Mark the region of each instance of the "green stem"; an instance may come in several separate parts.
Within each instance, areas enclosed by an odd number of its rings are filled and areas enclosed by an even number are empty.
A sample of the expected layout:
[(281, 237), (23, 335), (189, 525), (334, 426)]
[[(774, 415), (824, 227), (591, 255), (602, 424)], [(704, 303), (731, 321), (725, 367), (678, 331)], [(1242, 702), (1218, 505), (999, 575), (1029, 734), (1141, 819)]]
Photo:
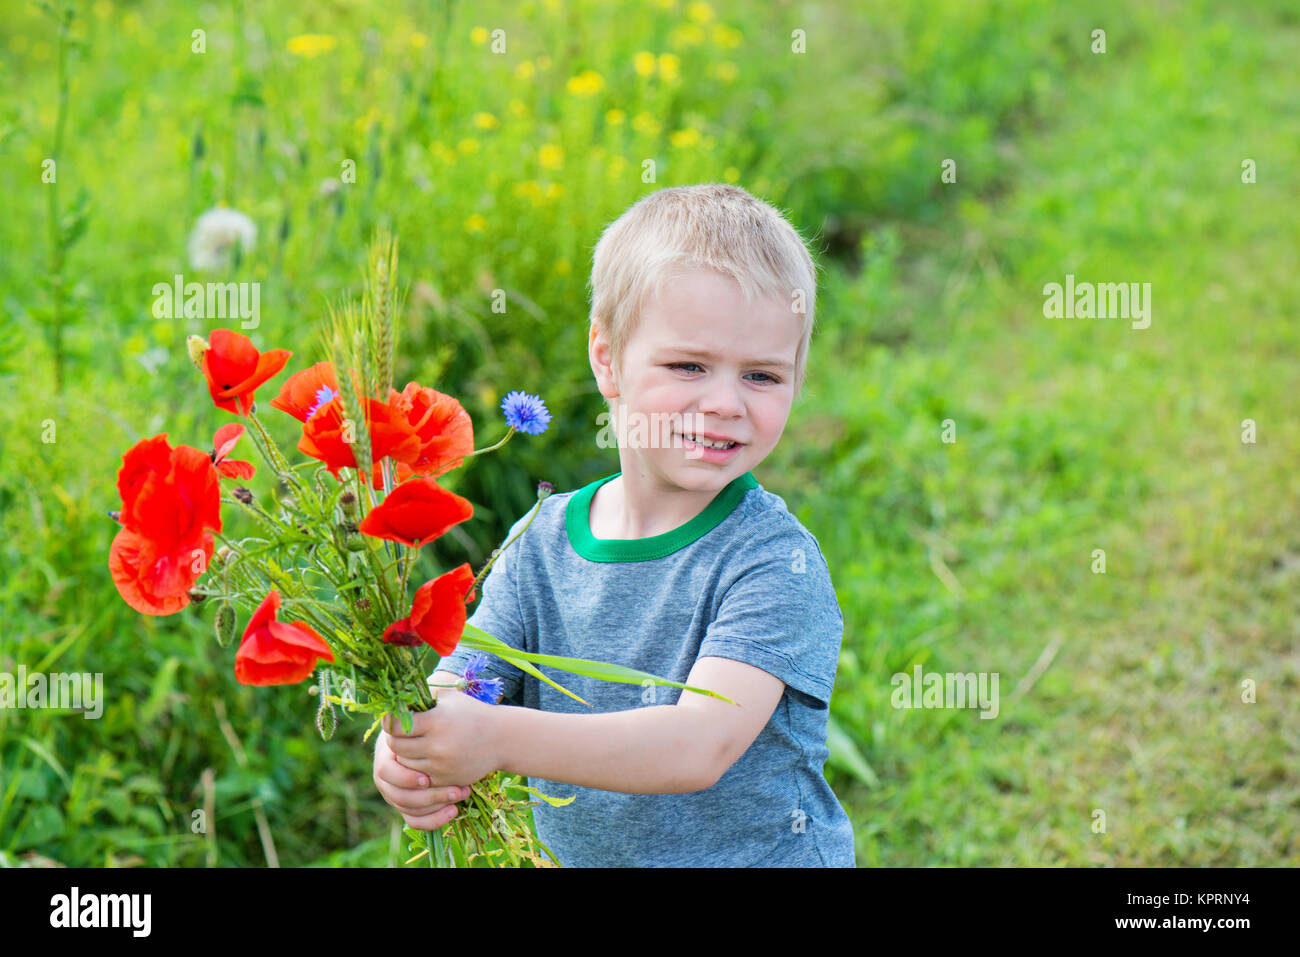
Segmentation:
[(418, 549), (412, 548), (408, 548), (406, 554), (401, 558), (402, 566), (400, 577), (399, 595), (405, 603), (407, 592), (407, 584), (410, 573), (415, 563)]
[(478, 587), (481, 582), (486, 576), (495, 562), (506, 550), (517, 539), (527, 530), (533, 520), (539, 512), (542, 502), (540, 498), (529, 517), (527, 522), (520, 531), (506, 542), (489, 560), (478, 574), (466, 594), (468, 594)]
[(56, 59), (56, 80), (58, 92), (56, 121), (53, 146), (50, 158), (54, 163), (54, 178), (48, 185), (47, 200), (50, 243), (50, 273), (53, 295), (51, 319), (51, 332), (56, 394), (62, 394), (64, 382), (64, 360), (62, 343), (64, 294), (63, 271), (66, 250), (59, 222), (57, 194), (58, 165), (61, 160), (69, 94), (69, 85), (66, 67), (66, 37), (73, 13), (70, 7), (59, 23)]
[(501, 447), (515, 434), (516, 430), (512, 425), (500, 441), (490, 446), (476, 450), (455, 460), (454, 464), (448, 467), (448, 471), (458, 467), (470, 458), (495, 450)]
[[(296, 494), (302, 495), (304, 487), (256, 414), (251, 409), (247, 416), (248, 420), (254, 427), (259, 443), (259, 450), (270, 468), (291, 487)], [(318, 511), (320, 504), (316, 502)]]

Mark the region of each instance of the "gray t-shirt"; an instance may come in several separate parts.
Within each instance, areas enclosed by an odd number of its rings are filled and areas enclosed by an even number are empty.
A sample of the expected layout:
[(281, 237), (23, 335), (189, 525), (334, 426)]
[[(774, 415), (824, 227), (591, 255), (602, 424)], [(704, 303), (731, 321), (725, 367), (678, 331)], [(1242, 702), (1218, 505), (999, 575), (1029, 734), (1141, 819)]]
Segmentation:
[[(598, 486), (619, 476), (617, 472), (572, 492), (549, 495), (525, 533), (500, 556), (482, 585), (482, 599), (468, 622), (521, 650), (617, 663), (683, 683), (698, 657), (716, 656), (753, 664), (786, 684), (774, 714), (749, 748), (710, 789), (682, 794), (627, 794), (538, 779), (529, 782), (550, 796), (577, 798), (561, 809), (543, 803), (533, 809), (539, 836), (566, 866), (763, 866), (855, 866), (851, 821), (824, 778), (828, 710), (842, 638), (843, 620), (819, 543), (788, 510), (782, 498), (765, 490), (749, 471), (722, 490), (702, 513), (673, 531), (641, 539), (595, 539), (589, 529), (589, 507)], [(502, 704), (566, 713), (604, 713), (677, 702), (681, 689), (602, 681), (543, 666), (542, 672), (590, 703), (591, 709), (492, 655), (485, 674), (505, 680)], [(437, 667), (460, 674), (474, 651), (462, 645)], [(526, 525), (527, 514), (514, 524), (505, 542)]]

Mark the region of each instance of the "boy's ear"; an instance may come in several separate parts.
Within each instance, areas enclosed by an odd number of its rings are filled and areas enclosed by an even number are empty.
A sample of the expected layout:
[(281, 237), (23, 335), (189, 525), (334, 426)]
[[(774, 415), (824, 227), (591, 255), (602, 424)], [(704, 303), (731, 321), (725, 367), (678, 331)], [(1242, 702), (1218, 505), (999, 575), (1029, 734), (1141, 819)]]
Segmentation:
[(589, 360), (600, 392), (606, 399), (618, 397), (619, 393), (615, 375), (611, 362), (611, 350), (609, 342), (601, 331), (593, 323), (589, 335)]

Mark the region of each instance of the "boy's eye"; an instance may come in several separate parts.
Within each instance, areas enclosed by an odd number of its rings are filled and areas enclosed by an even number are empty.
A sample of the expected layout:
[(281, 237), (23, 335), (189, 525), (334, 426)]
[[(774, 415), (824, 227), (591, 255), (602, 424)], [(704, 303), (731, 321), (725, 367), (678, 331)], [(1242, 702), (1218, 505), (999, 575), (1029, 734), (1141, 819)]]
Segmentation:
[[(669, 365), (669, 368), (676, 369), (688, 367), (698, 369), (702, 368), (696, 363), (686, 362), (684, 363), (674, 363)], [(764, 372), (751, 373), (751, 375), (760, 375), (768, 382), (775, 383), (780, 380)]]

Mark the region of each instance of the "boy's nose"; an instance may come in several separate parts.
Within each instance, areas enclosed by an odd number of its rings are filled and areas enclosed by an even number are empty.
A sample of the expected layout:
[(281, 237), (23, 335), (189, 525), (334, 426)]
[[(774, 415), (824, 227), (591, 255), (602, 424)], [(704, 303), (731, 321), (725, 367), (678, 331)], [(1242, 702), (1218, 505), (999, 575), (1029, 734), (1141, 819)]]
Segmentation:
[(743, 415), (745, 408), (744, 402), (735, 386), (718, 381), (714, 381), (701, 397), (699, 404), (699, 415), (715, 415), (720, 418), (735, 418)]

